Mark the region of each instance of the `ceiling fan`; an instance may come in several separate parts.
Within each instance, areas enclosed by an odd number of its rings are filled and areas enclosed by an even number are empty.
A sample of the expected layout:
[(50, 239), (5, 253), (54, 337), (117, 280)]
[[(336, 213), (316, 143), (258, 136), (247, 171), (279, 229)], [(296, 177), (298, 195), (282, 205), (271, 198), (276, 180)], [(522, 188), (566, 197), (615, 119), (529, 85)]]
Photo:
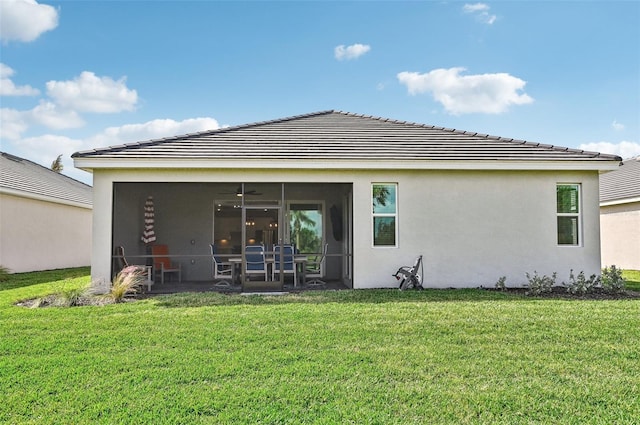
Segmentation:
[[(233, 192), (220, 192), (220, 194), (232, 194), (238, 197), (242, 197), (243, 196), (242, 191), (242, 187), (240, 186)], [(244, 195), (253, 196), (257, 196), (262, 195), (262, 193), (255, 190), (248, 190), (244, 192)]]

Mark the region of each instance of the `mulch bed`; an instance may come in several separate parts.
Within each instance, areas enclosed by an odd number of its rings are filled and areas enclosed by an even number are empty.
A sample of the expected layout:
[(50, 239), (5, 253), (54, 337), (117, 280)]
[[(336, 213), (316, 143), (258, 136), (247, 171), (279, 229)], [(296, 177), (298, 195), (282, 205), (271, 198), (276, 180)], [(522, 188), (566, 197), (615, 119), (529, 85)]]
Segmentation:
[[(79, 299), (72, 305), (66, 304), (64, 300), (57, 295), (53, 294), (44, 297), (31, 299), (22, 300), (15, 303), (15, 305), (23, 307), (32, 308), (59, 307), (93, 306), (102, 306), (115, 303), (114, 301), (106, 297), (83, 297)], [(120, 302), (131, 302), (136, 300), (135, 298), (127, 297)]]
[[(572, 294), (567, 291), (566, 287), (556, 286), (549, 292), (542, 293), (537, 295), (530, 295), (527, 288), (511, 288), (499, 289), (482, 287), (481, 289), (489, 291), (512, 293), (533, 298), (563, 299), (586, 300), (611, 300), (634, 299), (640, 299), (640, 291), (625, 290), (620, 292), (614, 293), (608, 292), (600, 288), (595, 288), (586, 294)], [(22, 300), (15, 305), (29, 308), (46, 307), (69, 307), (69, 305), (64, 305), (58, 295), (51, 295), (41, 298)], [(114, 302), (105, 297), (82, 297), (75, 306), (98, 305), (112, 304)], [(154, 294), (138, 294), (138, 297), (128, 297), (123, 299), (122, 302), (131, 302), (152, 296)]]
[(530, 295), (527, 288), (507, 288), (503, 290), (492, 288), (484, 288), (493, 291), (502, 291), (510, 293), (520, 294), (538, 298), (574, 299), (579, 300), (607, 300), (630, 299), (640, 299), (640, 292), (628, 290), (614, 293), (608, 292), (600, 288), (594, 288), (589, 293), (583, 294), (572, 294), (568, 292), (566, 287), (558, 286), (552, 288), (551, 292), (547, 292), (536, 295)]

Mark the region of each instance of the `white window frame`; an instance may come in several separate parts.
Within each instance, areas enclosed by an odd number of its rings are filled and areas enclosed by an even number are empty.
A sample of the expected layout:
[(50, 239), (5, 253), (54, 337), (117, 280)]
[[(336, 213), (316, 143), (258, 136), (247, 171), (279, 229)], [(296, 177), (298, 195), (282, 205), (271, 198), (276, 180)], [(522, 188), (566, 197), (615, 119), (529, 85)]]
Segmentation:
[[(582, 214), (583, 209), (582, 204), (582, 187), (581, 183), (569, 182), (558, 182), (555, 187), (556, 189), (556, 242), (558, 247), (582, 247), (583, 236), (582, 225), (583, 221)], [(559, 186), (575, 186), (577, 189), (577, 204), (578, 212), (564, 213), (559, 212), (557, 208), (557, 195)], [(565, 244), (561, 244), (559, 240), (559, 228), (557, 222), (559, 217), (575, 217), (577, 220), (577, 243)]]
[[(392, 213), (375, 213), (372, 206), (371, 231), (373, 232), (371, 233), (372, 239), (371, 238), (372, 247), (377, 249), (394, 248), (398, 248), (399, 245), (398, 240), (398, 198), (399, 198), (398, 194), (399, 186), (397, 182), (371, 182), (370, 200), (373, 202), (373, 198), (374, 186), (383, 185), (395, 186), (395, 211)], [(394, 245), (375, 245), (375, 222), (377, 217), (394, 217)]]

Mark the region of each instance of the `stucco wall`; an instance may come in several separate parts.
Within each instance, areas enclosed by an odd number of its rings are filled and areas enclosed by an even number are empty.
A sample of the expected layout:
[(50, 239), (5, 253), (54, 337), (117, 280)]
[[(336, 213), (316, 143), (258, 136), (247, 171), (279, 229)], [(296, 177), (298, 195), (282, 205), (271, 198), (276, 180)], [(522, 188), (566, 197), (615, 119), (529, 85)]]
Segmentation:
[[(598, 189), (598, 172), (506, 171), (378, 171), (374, 173), (354, 170), (340, 171), (309, 170), (305, 171), (251, 170), (232, 171), (180, 170), (171, 171), (137, 170), (94, 170), (94, 230), (92, 272), (94, 279), (108, 279), (110, 268), (112, 189), (114, 181), (142, 182), (146, 181), (167, 182), (332, 182), (353, 184), (354, 288), (396, 287), (397, 283), (392, 275), (399, 266), (411, 264), (418, 254), (424, 255), (426, 285), (433, 287), (460, 287), (493, 286), (500, 276), (506, 276), (508, 285), (521, 285), (526, 283), (524, 272), (547, 274), (558, 272), (558, 280), (567, 280), (569, 270), (600, 273), (600, 255)], [(376, 248), (372, 247), (371, 186), (373, 182), (398, 182), (398, 216), (399, 246), (395, 248)], [(577, 247), (558, 246), (556, 232), (556, 183), (582, 183), (582, 243)]]
[[(378, 173), (374, 181), (398, 182), (399, 211), (398, 228), (399, 249), (371, 248), (370, 178), (360, 180), (354, 187), (354, 216), (364, 218), (355, 222), (354, 239), (361, 242), (355, 249), (355, 276), (360, 287), (377, 287), (391, 284), (386, 276), (401, 264), (410, 265), (418, 254), (423, 254), (425, 282), (430, 288), (494, 286), (500, 276), (506, 276), (508, 286), (519, 286), (527, 283), (525, 272), (551, 275), (558, 271), (558, 283), (568, 279), (569, 270), (584, 271), (587, 275), (600, 272), (600, 249), (598, 219), (598, 173), (554, 172), (423, 171), (412, 173)], [(556, 222), (556, 183), (582, 183), (582, 197), (583, 221), (582, 242), (579, 247), (557, 245)]]
[(600, 207), (602, 257), (602, 264), (607, 266), (614, 265), (621, 268), (627, 269), (640, 270), (640, 202), (638, 202)]
[(0, 237), (0, 263), (15, 273), (73, 267), (88, 266), (91, 262), (91, 225), (92, 213), (90, 209), (31, 199), (10, 195), (0, 194), (0, 228), (2, 229)]

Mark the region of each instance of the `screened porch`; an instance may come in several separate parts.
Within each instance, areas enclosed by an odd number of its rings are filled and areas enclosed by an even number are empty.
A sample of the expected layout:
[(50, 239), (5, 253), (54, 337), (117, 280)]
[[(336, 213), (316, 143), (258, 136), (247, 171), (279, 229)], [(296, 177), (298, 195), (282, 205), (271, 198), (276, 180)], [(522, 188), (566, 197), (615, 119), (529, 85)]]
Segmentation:
[[(112, 230), (113, 276), (121, 269), (123, 258), (117, 252), (121, 246), (127, 263), (151, 266), (151, 293), (211, 290), (229, 291), (335, 289), (352, 287), (352, 183), (156, 183), (118, 182), (113, 186), (113, 226)], [(179, 269), (179, 273), (162, 273), (157, 246), (166, 246), (171, 267)], [(152, 241), (143, 242), (146, 223), (147, 233), (151, 224)], [(149, 200), (153, 203), (149, 220)]]

